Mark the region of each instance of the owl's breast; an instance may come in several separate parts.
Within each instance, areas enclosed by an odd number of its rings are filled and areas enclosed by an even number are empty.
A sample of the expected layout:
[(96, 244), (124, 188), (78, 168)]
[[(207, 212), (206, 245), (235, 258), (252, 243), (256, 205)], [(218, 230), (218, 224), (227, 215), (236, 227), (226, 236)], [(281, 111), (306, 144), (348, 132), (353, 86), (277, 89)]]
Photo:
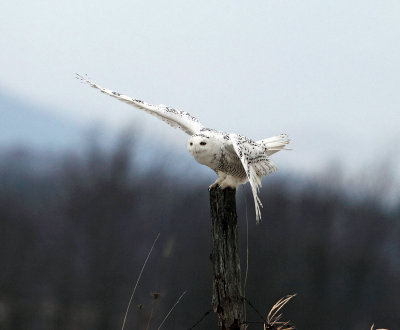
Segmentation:
[(192, 153), (192, 155), (198, 163), (209, 167), (214, 170), (217, 170), (220, 162), (220, 156), (218, 153), (214, 152), (208, 152), (204, 150), (203, 152), (196, 152)]

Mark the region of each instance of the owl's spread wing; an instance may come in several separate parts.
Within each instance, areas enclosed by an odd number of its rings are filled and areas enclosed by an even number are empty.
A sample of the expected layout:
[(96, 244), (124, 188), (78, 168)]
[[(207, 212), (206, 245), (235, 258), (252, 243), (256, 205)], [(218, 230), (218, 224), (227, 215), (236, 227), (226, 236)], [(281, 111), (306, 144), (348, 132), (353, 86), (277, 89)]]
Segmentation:
[(139, 109), (143, 110), (148, 113), (162, 120), (171, 126), (175, 128), (179, 128), (188, 134), (191, 135), (199, 133), (203, 126), (195, 117), (186, 112), (165, 106), (166, 105), (153, 105), (137, 99), (134, 99), (130, 97), (110, 90), (102, 87), (83, 76), (76, 73), (77, 80), (78, 79), (94, 88), (99, 90), (103, 93), (115, 98), (121, 101), (134, 106)]
[(262, 176), (274, 171), (277, 169), (273, 163), (268, 158), (263, 147), (256, 142), (243, 136), (235, 134), (229, 134), (229, 138), (236, 153), (240, 159), (245, 171), (251, 187), (255, 204), (257, 222), (259, 222), (261, 218), (260, 205), (262, 208), (262, 204), (258, 196), (259, 189), (261, 186), (261, 182)]

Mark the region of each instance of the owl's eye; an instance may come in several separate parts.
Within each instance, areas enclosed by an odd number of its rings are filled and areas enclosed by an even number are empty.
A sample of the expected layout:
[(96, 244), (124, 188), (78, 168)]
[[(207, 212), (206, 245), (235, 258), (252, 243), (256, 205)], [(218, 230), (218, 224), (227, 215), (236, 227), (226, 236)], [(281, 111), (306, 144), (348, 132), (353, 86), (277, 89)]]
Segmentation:
[(192, 144), (194, 143), (190, 142), (190, 146), (194, 145)]
[(204, 145), (202, 146), (206, 145), (206, 142), (200, 142), (200, 145)]

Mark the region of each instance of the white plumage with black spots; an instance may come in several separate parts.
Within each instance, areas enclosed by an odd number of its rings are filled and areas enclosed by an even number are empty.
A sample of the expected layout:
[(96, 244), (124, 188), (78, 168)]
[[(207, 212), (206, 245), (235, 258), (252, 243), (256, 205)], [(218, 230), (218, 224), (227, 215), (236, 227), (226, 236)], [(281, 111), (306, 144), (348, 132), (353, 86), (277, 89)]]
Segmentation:
[(285, 133), (283, 134), (257, 141), (254, 141), (246, 137), (233, 133), (229, 134), (212, 129), (206, 128), (193, 116), (186, 112), (162, 105), (152, 105), (142, 101), (110, 90), (102, 87), (81, 75), (77, 74), (78, 79), (103, 93), (122, 101), (146, 112), (162, 120), (174, 128), (179, 128), (186, 132), (190, 137), (187, 143), (187, 149), (194, 158), (198, 162), (209, 167), (217, 173), (218, 177), (214, 183), (210, 186), (218, 185), (223, 189), (230, 187), (236, 189), (239, 184), (243, 184), (249, 181), (252, 191), (255, 205), (256, 217), (258, 223), (261, 218), (261, 213), (260, 208), (262, 205), (258, 195), (262, 177), (277, 170), (276, 166), (269, 158), (269, 156), (285, 148), (290, 141)]

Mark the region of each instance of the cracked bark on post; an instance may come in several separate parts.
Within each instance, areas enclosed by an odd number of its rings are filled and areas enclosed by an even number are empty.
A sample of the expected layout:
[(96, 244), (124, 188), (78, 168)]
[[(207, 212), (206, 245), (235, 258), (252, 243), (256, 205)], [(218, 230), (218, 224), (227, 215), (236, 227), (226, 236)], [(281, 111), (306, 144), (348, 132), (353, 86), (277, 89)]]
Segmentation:
[(210, 257), (213, 267), (213, 276), (214, 274), (212, 304), (214, 312), (218, 313), (218, 325), (219, 329), (244, 329), (240, 326), (243, 322), (243, 309), (241, 285), (241, 280), (240, 261), (238, 247), (238, 235), (235, 190), (228, 188), (223, 190), (217, 186), (210, 189), (210, 199), (212, 230), (212, 249)]

